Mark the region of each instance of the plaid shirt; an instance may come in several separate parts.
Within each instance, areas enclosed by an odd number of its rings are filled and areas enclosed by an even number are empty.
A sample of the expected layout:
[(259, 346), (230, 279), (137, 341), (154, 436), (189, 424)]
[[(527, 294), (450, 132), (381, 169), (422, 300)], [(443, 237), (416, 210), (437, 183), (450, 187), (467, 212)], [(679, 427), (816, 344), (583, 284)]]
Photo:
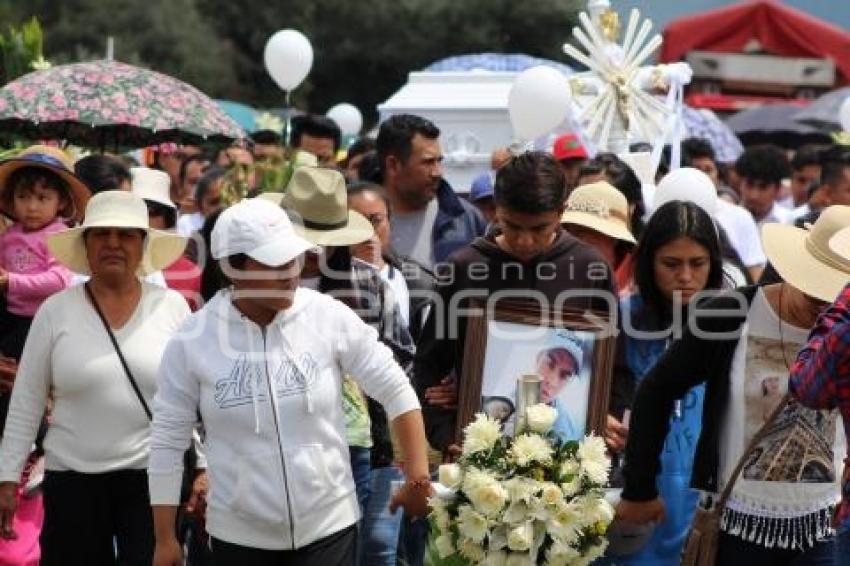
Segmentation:
[[(802, 404), (815, 409), (839, 409), (845, 426), (845, 433), (850, 435), (850, 284), (848, 284), (833, 303), (819, 317), (810, 335), (808, 343), (800, 352), (796, 361), (791, 370), (790, 387), (795, 396)], [(846, 461), (842, 482), (842, 501), (835, 518), (835, 526), (850, 524), (850, 457)]]

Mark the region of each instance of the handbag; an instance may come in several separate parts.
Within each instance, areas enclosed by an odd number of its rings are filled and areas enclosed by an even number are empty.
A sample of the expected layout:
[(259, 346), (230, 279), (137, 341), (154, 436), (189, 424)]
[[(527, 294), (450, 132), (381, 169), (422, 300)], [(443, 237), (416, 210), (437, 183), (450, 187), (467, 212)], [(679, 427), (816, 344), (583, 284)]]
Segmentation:
[(755, 435), (741, 456), (738, 462), (715, 505), (708, 509), (698, 505), (688, 534), (683, 549), (681, 561), (681, 566), (715, 566), (719, 541), (721, 516), (735, 483), (743, 469), (745, 462), (764, 437), (772, 424), (792, 399), (791, 393), (787, 393)]

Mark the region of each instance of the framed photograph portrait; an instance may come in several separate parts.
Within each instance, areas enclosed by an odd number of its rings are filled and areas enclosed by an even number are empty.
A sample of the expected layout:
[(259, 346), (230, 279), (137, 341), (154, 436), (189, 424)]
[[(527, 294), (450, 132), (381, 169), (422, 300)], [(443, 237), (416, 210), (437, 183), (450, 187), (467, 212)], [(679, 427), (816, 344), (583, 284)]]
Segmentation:
[(524, 375), (538, 375), (541, 379), (540, 400), (557, 409), (558, 417), (553, 428), (564, 440), (579, 440), (592, 430), (601, 435), (605, 425), (612, 376), (615, 339), (608, 326), (608, 317), (594, 313), (584, 314), (573, 311), (545, 312), (529, 304), (501, 301), (488, 312), (481, 303), (468, 321), (459, 397), (457, 438), (460, 443), (463, 428), (473, 420), (475, 413), (483, 412), (500, 421), (506, 434), (513, 434), (517, 419), (516, 390), (518, 379)]

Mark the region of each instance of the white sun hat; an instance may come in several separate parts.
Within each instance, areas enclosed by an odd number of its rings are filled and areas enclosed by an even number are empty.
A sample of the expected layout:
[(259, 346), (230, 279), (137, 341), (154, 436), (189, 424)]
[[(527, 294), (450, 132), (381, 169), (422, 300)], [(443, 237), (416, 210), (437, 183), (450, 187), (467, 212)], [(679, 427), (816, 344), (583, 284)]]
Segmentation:
[(170, 189), (171, 179), (169, 175), (163, 171), (144, 167), (134, 167), (130, 169), (132, 181), (131, 182), (131, 192), (144, 200), (152, 201), (172, 209), (177, 209), (170, 197)]
[(223, 211), (217, 221), (211, 236), (211, 253), (214, 259), (221, 259), (235, 255), (244, 254), (265, 265), (275, 267), (284, 265), (307, 251), (318, 253), (321, 249), (297, 234), (289, 218), (284, 210), (268, 200), (260, 198), (245, 199)]
[(48, 235), (47, 243), (51, 254), (72, 271), (79, 274), (87, 275), (91, 274), (83, 236), (85, 231), (92, 228), (131, 228), (143, 230), (146, 234), (143, 256), (136, 273), (146, 275), (161, 270), (175, 262), (183, 253), (188, 239), (172, 233), (149, 228), (148, 211), (143, 200), (131, 192), (123, 191), (105, 191), (92, 196), (86, 207), (84, 221), (80, 226)]

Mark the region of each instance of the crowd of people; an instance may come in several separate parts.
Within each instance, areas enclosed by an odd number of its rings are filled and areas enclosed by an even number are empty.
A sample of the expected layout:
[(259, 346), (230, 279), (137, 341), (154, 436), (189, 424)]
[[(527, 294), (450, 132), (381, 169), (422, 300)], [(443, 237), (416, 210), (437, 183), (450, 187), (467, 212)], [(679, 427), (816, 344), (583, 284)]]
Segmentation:
[[(718, 564), (840, 564), (850, 560), (850, 487), (841, 490), (850, 413), (850, 150), (837, 145), (787, 151), (771, 145), (748, 147), (734, 163), (720, 163), (707, 139), (682, 142), (683, 167), (671, 170), (663, 159), (654, 183), (643, 181), (621, 157), (608, 153), (589, 154), (575, 134), (563, 134), (545, 151), (494, 150), (490, 166), (468, 187), (451, 187), (443, 176), (440, 130), (426, 118), (407, 114), (386, 118), (373, 138), (360, 138), (343, 150), (340, 129), (327, 117), (305, 115), (293, 118), (287, 146), (279, 133), (264, 131), (225, 148), (162, 144), (134, 156), (93, 154), (74, 161), (55, 145), (35, 145), (0, 163), (0, 485), (0, 564), (381, 565), (422, 564), (428, 540), (427, 504), (435, 466), (459, 455), (459, 395), (470, 350), (466, 318), (478, 302), (520, 301), (600, 315), (617, 330), (604, 438), (615, 465), (611, 482), (622, 488), (616, 521), (645, 533), (641, 548), (623, 552), (613, 541), (604, 564), (678, 564), (696, 510), (721, 506)], [(543, 379), (543, 400), (559, 411), (555, 435), (579, 440), (584, 427), (563, 410), (559, 394), (581, 365), (572, 350), (542, 347), (534, 363)], [(515, 411), (508, 398), (482, 398), (482, 408), (504, 420)]]

